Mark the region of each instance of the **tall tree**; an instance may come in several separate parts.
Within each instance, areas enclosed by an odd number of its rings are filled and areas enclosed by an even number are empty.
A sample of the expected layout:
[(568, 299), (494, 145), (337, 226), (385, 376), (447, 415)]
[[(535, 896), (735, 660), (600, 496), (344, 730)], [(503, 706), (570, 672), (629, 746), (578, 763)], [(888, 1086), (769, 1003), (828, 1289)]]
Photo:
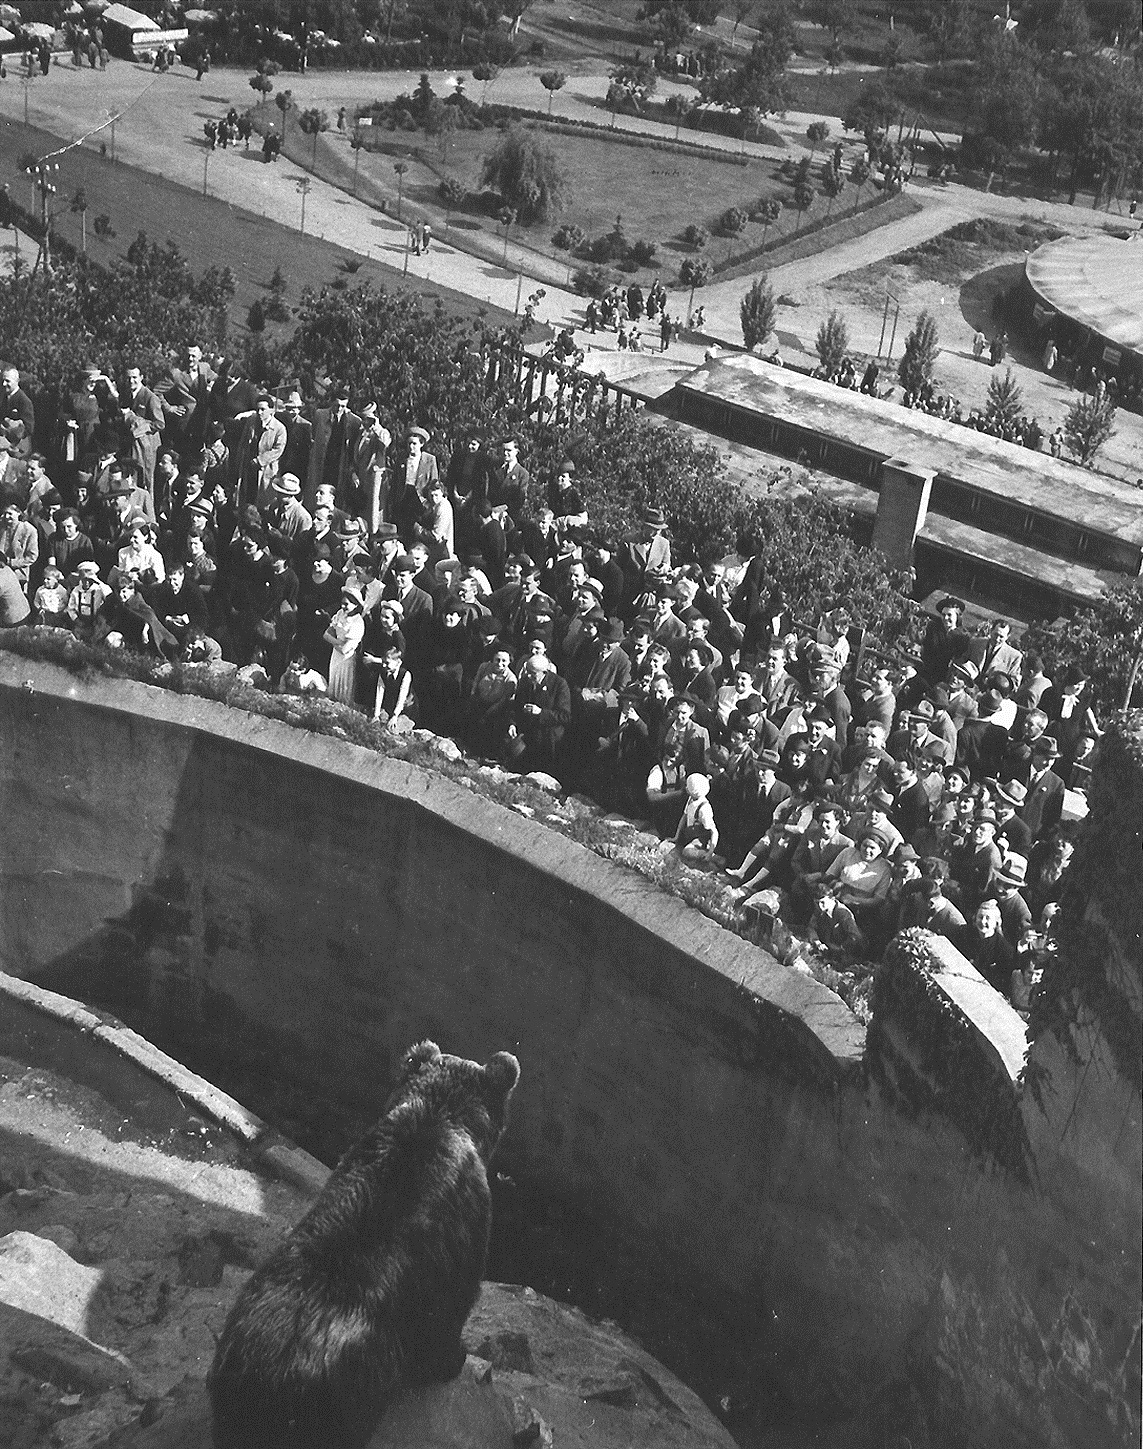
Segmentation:
[(776, 304), (772, 287), (767, 276), (763, 275), (756, 280), (743, 298), (740, 307), (740, 318), (745, 348), (749, 350), (762, 345), (775, 329), (777, 317)]
[(822, 370), (826, 377), (831, 377), (836, 374), (849, 350), (849, 339), (846, 324), (838, 312), (833, 310), (819, 328), (816, 339), (815, 346)]
[(1019, 421), (1023, 406), (1023, 395), (1010, 367), (1003, 376), (994, 372), (989, 382), (984, 414), (986, 421), (1001, 431)]
[(923, 310), (905, 341), (904, 351), (898, 367), (898, 376), (905, 391), (914, 394), (921, 392), (931, 384), (940, 350), (938, 334), (935, 320), (927, 310)]
[(783, 111), (791, 104), (793, 92), (786, 74), (786, 66), (791, 52), (785, 32), (780, 25), (771, 28), (756, 41), (747, 59), (740, 65), (705, 76), (700, 80), (699, 89), (702, 103), (715, 105), (724, 110), (755, 108), (762, 116)]
[(1106, 396), (1101, 398), (1082, 396), (1069, 410), (1064, 423), (1064, 444), (1080, 464), (1091, 467), (1096, 456), (1113, 435), (1116, 404)]
[(885, 138), (891, 125), (897, 121), (902, 113), (901, 103), (881, 82), (875, 81), (863, 85), (858, 95), (848, 108), (843, 120), (844, 129), (848, 131), (861, 131), (869, 150), (875, 150)]

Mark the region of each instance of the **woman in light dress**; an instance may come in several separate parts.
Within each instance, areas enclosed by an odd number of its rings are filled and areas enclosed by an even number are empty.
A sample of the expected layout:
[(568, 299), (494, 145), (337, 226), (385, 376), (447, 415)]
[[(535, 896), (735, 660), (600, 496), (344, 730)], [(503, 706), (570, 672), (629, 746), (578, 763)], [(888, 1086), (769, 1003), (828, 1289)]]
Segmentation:
[(325, 641), (331, 645), (331, 658), (329, 672), (327, 697), (340, 703), (354, 704), (357, 655), (364, 633), (364, 600), (359, 590), (354, 585), (347, 585), (341, 592), (341, 607), (334, 615), (324, 635)]

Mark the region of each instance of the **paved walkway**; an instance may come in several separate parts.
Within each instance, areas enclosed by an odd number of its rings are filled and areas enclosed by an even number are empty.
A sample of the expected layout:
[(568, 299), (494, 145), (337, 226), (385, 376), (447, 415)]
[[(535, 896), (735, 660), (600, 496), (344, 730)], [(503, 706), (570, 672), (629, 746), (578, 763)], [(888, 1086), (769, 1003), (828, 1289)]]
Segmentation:
[[(21, 126), (26, 99), (31, 122), (71, 141), (83, 136), (118, 159), (296, 228), (302, 219), (299, 181), (310, 181), (305, 201), (306, 230), (366, 256), (512, 311), (540, 284), (547, 291), (537, 311), (541, 319), (557, 325), (582, 323), (585, 301), (563, 286), (532, 282), (527, 275), (536, 254), (509, 243), (506, 266), (481, 260), (438, 240), (425, 258), (407, 257), (404, 225), (285, 162), (267, 167), (256, 152), (206, 150), (201, 125), (230, 107), (246, 108), (253, 98), (245, 71), (216, 69), (199, 84), (186, 70), (158, 77), (142, 66), (115, 61), (106, 72), (72, 69), (68, 61), (27, 86), (15, 77), (0, 88), (0, 115), (7, 126)], [(814, 256), (774, 268), (770, 274), (778, 293), (803, 294), (830, 278), (870, 264), (920, 242), (965, 217), (979, 215), (1050, 220), (1072, 229), (1103, 228), (1107, 218), (1090, 210), (989, 195), (953, 185), (942, 188), (924, 185), (913, 188), (923, 210)], [(408, 72), (310, 72), (307, 76), (280, 75), (279, 89), (288, 86), (301, 106), (319, 105), (331, 113), (373, 99), (390, 99), (415, 87), (419, 76)], [(739, 306), (752, 278), (742, 277), (711, 285), (698, 296), (706, 310), (706, 333), (736, 345), (740, 340)], [(600, 120), (609, 114), (591, 103), (606, 94), (607, 76), (575, 74), (554, 98), (553, 113), (571, 118)], [(547, 97), (533, 70), (508, 68), (489, 86), (489, 100), (542, 109)], [(789, 152), (710, 134), (701, 139), (721, 149), (775, 157)], [(674, 127), (621, 115), (616, 126), (649, 134), (674, 136)], [(681, 342), (672, 355), (702, 361), (702, 348)], [(447, 94), (453, 80), (445, 73), (431, 77), (438, 93)], [(800, 114), (783, 122), (792, 135), (811, 119)], [(664, 79), (657, 94), (687, 89)], [(599, 347), (614, 345), (602, 333), (592, 341)], [(479, 89), (469, 76), (470, 95)]]

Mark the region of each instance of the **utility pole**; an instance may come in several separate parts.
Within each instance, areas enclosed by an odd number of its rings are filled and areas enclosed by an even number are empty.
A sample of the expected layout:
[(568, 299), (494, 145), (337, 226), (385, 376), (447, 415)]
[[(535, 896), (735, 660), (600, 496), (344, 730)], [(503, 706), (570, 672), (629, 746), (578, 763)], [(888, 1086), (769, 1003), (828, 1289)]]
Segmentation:
[(33, 168), (31, 173), (33, 180), (39, 191), (43, 238), (42, 245), (45, 275), (51, 273), (51, 226), (52, 216), (49, 198), (55, 195), (57, 188), (51, 179), (59, 174), (59, 164), (55, 162), (41, 161)]

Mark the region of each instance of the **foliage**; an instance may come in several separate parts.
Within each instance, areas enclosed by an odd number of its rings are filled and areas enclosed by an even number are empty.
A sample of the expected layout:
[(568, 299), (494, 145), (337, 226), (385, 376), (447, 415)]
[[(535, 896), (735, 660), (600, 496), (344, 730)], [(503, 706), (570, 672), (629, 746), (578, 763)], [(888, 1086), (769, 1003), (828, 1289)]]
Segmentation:
[[(1071, 618), (1032, 622), (1022, 639), (1022, 647), (1041, 655), (1046, 673), (1056, 680), (1069, 665), (1080, 665), (1090, 677), (1095, 712), (1105, 717), (1124, 704), (1131, 667), (1143, 639), (1143, 581), (1133, 580), (1110, 587), (1094, 606), (1077, 611)], [(1143, 687), (1143, 678), (1138, 678), (1136, 688)]]
[(923, 310), (905, 341), (904, 351), (898, 367), (898, 376), (906, 392), (915, 394), (922, 391), (931, 383), (940, 349), (935, 320), (927, 310)]
[(696, 250), (700, 250), (707, 245), (709, 234), (705, 227), (692, 223), (687, 226), (682, 234), (684, 242)]
[(756, 280), (742, 300), (740, 307), (740, 316), (744, 345), (748, 349), (762, 345), (775, 329), (777, 318), (777, 312), (773, 289), (767, 276), (763, 275)]
[(446, 177), (441, 180), (438, 188), (440, 196), (448, 207), (453, 207), (463, 204), (467, 198), (468, 191), (464, 184), (454, 177)]
[(813, 187), (804, 183), (796, 186), (794, 193), (794, 203), (800, 217), (813, 206), (816, 194)]
[(863, 86), (847, 110), (843, 120), (844, 130), (862, 132), (867, 146), (873, 150), (885, 136), (890, 126), (899, 119), (901, 112), (900, 101), (880, 82), (873, 82)]
[(548, 219), (563, 208), (567, 196), (563, 174), (552, 151), (519, 126), (511, 126), (485, 161), (482, 172), (482, 184), (497, 191), (505, 203), (515, 211), (519, 220), (526, 225)]
[(575, 252), (587, 241), (587, 236), (583, 229), (572, 223), (564, 223), (552, 237), (552, 244), (559, 249)]
[(848, 0), (814, 0), (807, 8), (810, 18), (829, 32), (832, 42), (837, 44), (850, 24), (851, 18), (849, 13)]
[(267, 319), (266, 311), (261, 299), (255, 298), (248, 310), (246, 324), (249, 331), (255, 333), (264, 332)]
[(698, 87), (703, 104), (717, 105), (721, 109), (753, 110), (762, 116), (785, 111), (791, 102), (793, 94), (785, 71), (792, 49), (792, 41), (788, 32), (780, 26), (760, 36), (746, 60), (738, 67), (719, 70), (702, 78)]
[(822, 169), (822, 188), (829, 201), (828, 215), (832, 210), (832, 203), (844, 192), (845, 180), (841, 172), (831, 164), (825, 164)]
[(565, 86), (567, 81), (567, 74), (557, 70), (550, 70), (540, 73), (539, 79), (542, 85), (549, 93), (548, 114), (551, 115), (554, 94)]
[(838, 312), (833, 310), (819, 328), (815, 345), (823, 373), (828, 377), (835, 375), (849, 351), (849, 339), (846, 324)]
[(657, 83), (657, 77), (654, 67), (647, 63), (638, 61), (621, 64), (609, 72), (611, 83), (608, 94), (608, 104), (614, 109), (630, 107), (641, 111), (654, 91)]
[(754, 220), (761, 222), (766, 230), (780, 219), (783, 208), (782, 203), (777, 197), (767, 197), (760, 200), (753, 214)]
[(630, 259), (636, 266), (645, 267), (652, 266), (655, 262), (657, 249), (655, 244), (645, 239), (638, 239), (631, 245), (630, 254)]
[[(1008, 39), (1001, 39), (984, 48), (977, 67), (978, 85), (972, 98), (973, 134), (991, 143), (994, 150), (992, 164), (1002, 164), (1010, 153), (1031, 145), (1035, 139), (1040, 120), (1042, 83), (1038, 71), (1027, 48)], [(973, 145), (966, 135), (970, 153)]]
[(993, 430), (1000, 431), (1019, 420), (1023, 406), (1022, 393), (1010, 367), (1002, 377), (994, 371), (989, 384), (984, 415)]
[(196, 279), (173, 241), (163, 247), (137, 239), (131, 246), (132, 263), (118, 262), (109, 271), (81, 260), (57, 260), (51, 275), (0, 280), (0, 334), (5, 340), (5, 356), (18, 366), (33, 391), (41, 394), (49, 412), (75, 388), (81, 366), (90, 360), (112, 376), (121, 376), (130, 365), (138, 365), (149, 380), (164, 372), (171, 352), (193, 341), (211, 349), (225, 345), (228, 313), (236, 282), (229, 270), (212, 269)]
[(816, 121), (807, 126), (806, 137), (812, 148), (811, 155), (815, 153), (818, 148), (823, 145), (830, 135), (830, 126), (823, 121)]
[(856, 188), (856, 193), (854, 206), (855, 213), (860, 201), (861, 192), (870, 179), (871, 173), (871, 168), (864, 158), (856, 158), (852, 164), (849, 173), (849, 179)]
[(603, 267), (598, 265), (581, 268), (574, 273), (572, 280), (577, 294), (600, 297), (607, 291), (609, 284), (607, 275)]
[(249, 85), (259, 93), (259, 103), (264, 102), (266, 98), (273, 89), (273, 82), (270, 76), (262, 69), (249, 78)]
[(1064, 421), (1064, 443), (1069, 452), (1084, 466), (1091, 466), (1097, 454), (1114, 434), (1115, 402), (1106, 395), (1102, 400), (1084, 395), (1079, 398), (1069, 411)]
[(684, 259), (680, 267), (679, 276), (682, 285), (695, 289), (700, 288), (705, 285), (710, 279), (712, 272), (711, 264), (707, 259), (698, 257), (689, 257)]
[(739, 207), (730, 207), (722, 214), (719, 220), (719, 227), (724, 236), (734, 237), (740, 234), (745, 230), (749, 220), (748, 214)]

